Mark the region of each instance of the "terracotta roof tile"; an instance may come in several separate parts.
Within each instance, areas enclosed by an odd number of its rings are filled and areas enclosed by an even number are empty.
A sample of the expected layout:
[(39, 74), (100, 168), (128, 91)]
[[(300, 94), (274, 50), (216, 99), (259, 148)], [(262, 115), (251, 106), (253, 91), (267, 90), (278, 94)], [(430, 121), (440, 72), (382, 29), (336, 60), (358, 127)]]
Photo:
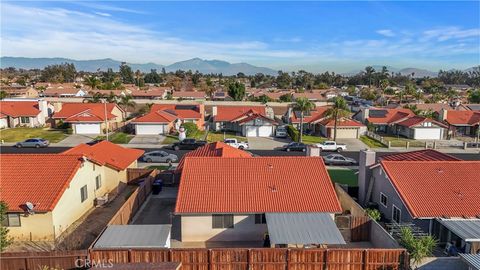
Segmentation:
[(216, 106), (217, 108), (217, 113), (214, 117), (214, 121), (220, 122), (227, 121), (231, 121), (241, 116), (250, 111), (256, 113), (263, 115), (266, 115), (266, 107), (264, 106)]
[[(264, 157), (242, 158), (210, 157), (187, 157), (184, 162), (175, 212), (180, 213), (255, 213), (278, 212), (338, 212), (342, 211), (331, 180), (327, 172), (322, 159), (318, 157)], [(315, 168), (313, 171), (307, 168)]]
[[(415, 115), (410, 109), (399, 108), (399, 109), (376, 108), (375, 108), (368, 109), (370, 113), (368, 118), (367, 119), (370, 123), (377, 124), (392, 124), (398, 121), (400, 121)], [(386, 112), (385, 116), (381, 117), (372, 117), (371, 114), (372, 111), (386, 111)]]
[(409, 127), (415, 126), (421, 124), (425, 122), (430, 122), (441, 127), (446, 127), (445, 124), (439, 122), (432, 119), (420, 116), (415, 115), (397, 123), (397, 124), (402, 126)]
[(21, 207), (27, 202), (34, 203), (36, 211), (52, 211), (58, 201), (81, 165), (81, 155), (75, 154), (64, 155), (54, 154), (2, 154), (0, 160), (0, 176), (1, 174), (0, 188), (2, 200), (8, 203), (10, 211), (25, 211)]
[(476, 125), (480, 123), (480, 112), (476, 111), (458, 111), (448, 110), (447, 113), (446, 122), (447, 122), (452, 125)]
[[(361, 127), (365, 126), (365, 125), (357, 121), (351, 119), (345, 118), (341, 119), (340, 118), (338, 122), (337, 120), (337, 126), (342, 127)], [(321, 124), (328, 127), (334, 127), (335, 122), (334, 119), (325, 119), (319, 123)]]
[[(308, 115), (304, 115), (304, 123), (311, 123), (318, 122), (323, 120), (325, 116), (325, 112), (331, 107), (327, 106), (321, 106), (319, 107), (315, 107), (315, 109), (311, 111), (310, 111)], [(290, 117), (291, 122), (294, 123), (300, 123), (301, 118), (296, 116), (298, 115), (293, 111), (292, 110), (292, 114)]]
[(401, 153), (395, 153), (387, 155), (380, 157), (381, 160), (394, 161), (458, 161), (462, 160), (455, 157), (435, 150), (430, 149), (421, 150)]
[(13, 117), (28, 116), (37, 116), (40, 112), (38, 102), (32, 101), (0, 101), (0, 113), (4, 114), (5, 115)]
[[(57, 119), (64, 119), (65, 122), (100, 122), (105, 121), (105, 104), (101, 103), (64, 103), (61, 110), (55, 113), (52, 118)], [(112, 103), (107, 103), (106, 106), (108, 119), (114, 119), (116, 116), (112, 112), (115, 107), (119, 108), (116, 104)]]
[(479, 177), (480, 165), (480, 161), (390, 161), (382, 160), (381, 164), (412, 216), (418, 218), (453, 217), (476, 217), (480, 216), (480, 182)]

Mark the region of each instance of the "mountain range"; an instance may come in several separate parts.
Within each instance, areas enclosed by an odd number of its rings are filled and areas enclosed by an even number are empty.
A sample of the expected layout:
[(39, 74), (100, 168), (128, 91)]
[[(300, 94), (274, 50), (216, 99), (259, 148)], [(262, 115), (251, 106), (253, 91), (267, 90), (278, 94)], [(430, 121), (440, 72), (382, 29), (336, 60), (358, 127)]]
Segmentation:
[[(253, 75), (257, 73), (261, 73), (271, 75), (276, 75), (278, 71), (264, 67), (259, 67), (245, 63), (231, 63), (219, 60), (205, 60), (198, 58), (194, 58), (189, 60), (177, 62), (170, 65), (162, 65), (154, 63), (137, 64), (133, 63), (127, 63), (134, 71), (139, 70), (143, 72), (148, 72), (152, 69), (156, 69), (159, 73), (163, 67), (167, 72), (181, 70), (186, 70), (198, 71), (202, 73), (221, 73), (226, 76), (235, 75), (241, 72), (247, 75)], [(83, 71), (94, 72), (98, 70), (106, 71), (109, 67), (117, 72), (122, 62), (108, 58), (104, 59), (88, 60), (76, 60), (65, 58), (37, 58), (15, 57), (0, 57), (0, 64), (1, 68), (12, 67), (26, 69), (42, 69), (49, 65), (65, 63), (73, 63), (78, 71)]]

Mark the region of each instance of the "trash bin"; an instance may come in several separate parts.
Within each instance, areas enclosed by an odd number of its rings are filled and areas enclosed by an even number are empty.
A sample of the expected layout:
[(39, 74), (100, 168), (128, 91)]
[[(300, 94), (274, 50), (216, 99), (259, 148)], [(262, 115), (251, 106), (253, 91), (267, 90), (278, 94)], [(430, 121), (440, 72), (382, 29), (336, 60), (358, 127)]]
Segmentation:
[(155, 195), (159, 194), (162, 190), (163, 183), (161, 179), (157, 179), (159, 180), (155, 180), (152, 185), (152, 193)]

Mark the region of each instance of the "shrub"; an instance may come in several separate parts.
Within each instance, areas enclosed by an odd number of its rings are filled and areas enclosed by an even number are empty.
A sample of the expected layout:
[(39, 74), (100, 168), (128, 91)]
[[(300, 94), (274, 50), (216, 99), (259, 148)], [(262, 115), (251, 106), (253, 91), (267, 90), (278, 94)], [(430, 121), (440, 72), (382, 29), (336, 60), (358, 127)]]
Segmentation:
[(298, 142), (300, 138), (300, 133), (293, 125), (289, 125), (286, 127), (288, 135), (290, 136), (293, 141)]
[(424, 258), (432, 255), (433, 252), (436, 247), (438, 242), (435, 238), (431, 236), (427, 236), (417, 237), (413, 234), (412, 230), (409, 228), (403, 227), (405, 228), (401, 228), (400, 239), (400, 244), (409, 252), (410, 256), (414, 263), (418, 263)]
[(187, 138), (195, 137), (195, 136), (199, 131), (197, 125), (195, 123), (187, 122), (188, 123), (183, 123), (182, 125), (185, 129), (186, 130), (186, 134)]
[(375, 221), (379, 221), (381, 219), (381, 215), (380, 211), (376, 209), (366, 208), (365, 211), (370, 218)]

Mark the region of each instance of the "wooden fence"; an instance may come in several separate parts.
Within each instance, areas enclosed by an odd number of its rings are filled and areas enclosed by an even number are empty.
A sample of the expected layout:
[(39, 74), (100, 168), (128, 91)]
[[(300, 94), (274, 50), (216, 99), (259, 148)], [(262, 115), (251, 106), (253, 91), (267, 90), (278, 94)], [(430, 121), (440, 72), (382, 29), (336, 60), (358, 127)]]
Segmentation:
[(154, 170), (153, 169), (139, 168), (128, 168), (127, 171), (127, 183), (133, 183), (141, 180), (151, 175)]
[(88, 257), (88, 250), (76, 250), (74, 251), (63, 251), (41, 252), (1, 253), (0, 256), (0, 269), (11, 270), (28, 270), (33, 269), (37, 270), (46, 269), (75, 269), (79, 266), (84, 265)]
[(371, 219), (367, 216), (350, 216), (351, 241), (353, 242), (364, 241), (370, 241)]

